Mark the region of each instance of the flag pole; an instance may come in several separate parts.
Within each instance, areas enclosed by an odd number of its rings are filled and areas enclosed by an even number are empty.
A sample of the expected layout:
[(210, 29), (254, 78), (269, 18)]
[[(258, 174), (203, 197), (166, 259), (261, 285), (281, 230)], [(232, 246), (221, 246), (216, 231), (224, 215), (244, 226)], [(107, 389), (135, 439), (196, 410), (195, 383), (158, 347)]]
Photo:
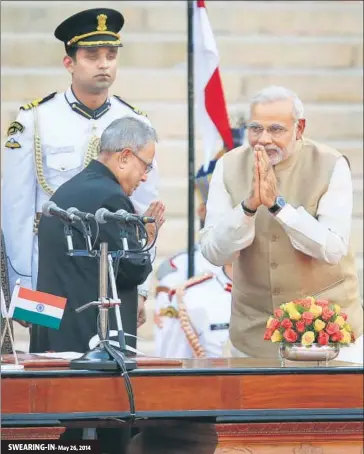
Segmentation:
[(188, 62), (187, 66), (188, 76), (188, 278), (193, 277), (194, 275), (194, 258), (195, 236), (195, 214), (194, 191), (195, 161), (194, 121), (194, 54), (193, 31), (193, 3), (195, 2), (189, 0), (187, 3), (187, 21), (188, 27), (187, 46)]

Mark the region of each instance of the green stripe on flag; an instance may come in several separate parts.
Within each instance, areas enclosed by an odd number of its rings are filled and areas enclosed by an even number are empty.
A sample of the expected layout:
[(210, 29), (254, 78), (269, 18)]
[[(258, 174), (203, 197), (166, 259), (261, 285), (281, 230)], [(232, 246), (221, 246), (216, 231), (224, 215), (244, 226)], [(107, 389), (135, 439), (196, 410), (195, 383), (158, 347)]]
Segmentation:
[(32, 324), (35, 324), (55, 329), (59, 329), (61, 319), (49, 316), (41, 313), (30, 311), (17, 307), (16, 306), (13, 315), (14, 319), (22, 320)]

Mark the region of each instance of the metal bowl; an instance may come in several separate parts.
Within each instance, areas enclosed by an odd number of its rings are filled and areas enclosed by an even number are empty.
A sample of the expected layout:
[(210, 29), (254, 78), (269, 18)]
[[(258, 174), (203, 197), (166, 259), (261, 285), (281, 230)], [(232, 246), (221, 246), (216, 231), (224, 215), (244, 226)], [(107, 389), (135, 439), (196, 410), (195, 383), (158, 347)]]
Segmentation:
[(340, 351), (340, 347), (333, 344), (329, 344), (325, 346), (322, 346), (318, 344), (313, 344), (310, 346), (304, 346), (300, 344), (291, 344), (293, 345), (280, 344), (279, 352), (281, 359), (281, 364), (284, 365), (284, 360), (295, 361), (318, 361), (316, 362), (324, 361), (326, 364), (337, 357)]

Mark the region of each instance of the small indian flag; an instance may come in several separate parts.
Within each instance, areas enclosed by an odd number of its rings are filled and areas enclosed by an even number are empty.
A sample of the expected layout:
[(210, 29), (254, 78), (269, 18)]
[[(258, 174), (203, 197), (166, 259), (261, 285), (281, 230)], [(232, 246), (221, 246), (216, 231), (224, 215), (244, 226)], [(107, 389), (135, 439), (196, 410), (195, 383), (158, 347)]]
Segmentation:
[(62, 319), (67, 299), (65, 298), (42, 292), (30, 290), (16, 285), (13, 293), (9, 310), (9, 315), (13, 318), (35, 324), (55, 329), (59, 329), (60, 324)]

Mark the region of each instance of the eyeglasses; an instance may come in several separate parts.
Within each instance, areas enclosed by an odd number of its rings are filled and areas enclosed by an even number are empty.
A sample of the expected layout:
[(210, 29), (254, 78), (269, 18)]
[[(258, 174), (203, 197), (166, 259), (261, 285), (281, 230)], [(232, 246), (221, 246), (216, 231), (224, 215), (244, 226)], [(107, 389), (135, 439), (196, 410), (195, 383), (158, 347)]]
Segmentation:
[(250, 133), (253, 137), (260, 137), (263, 133), (265, 131), (273, 138), (279, 138), (283, 136), (284, 134), (288, 132), (288, 129), (287, 129), (282, 126), (276, 124), (272, 125), (267, 128), (265, 128), (261, 125), (256, 123), (251, 123), (247, 125), (247, 128)]
[(146, 169), (145, 172), (146, 173), (148, 174), (149, 173), (153, 170), (153, 164), (146, 161), (136, 153), (131, 150), (130, 150), (134, 156), (138, 159), (144, 164)]
[(123, 152), (121, 151), (127, 150), (131, 152), (136, 158), (144, 164), (145, 168), (145, 173), (150, 173), (153, 168), (153, 163), (149, 163), (141, 157), (135, 152), (130, 148), (124, 148), (117, 151)]

